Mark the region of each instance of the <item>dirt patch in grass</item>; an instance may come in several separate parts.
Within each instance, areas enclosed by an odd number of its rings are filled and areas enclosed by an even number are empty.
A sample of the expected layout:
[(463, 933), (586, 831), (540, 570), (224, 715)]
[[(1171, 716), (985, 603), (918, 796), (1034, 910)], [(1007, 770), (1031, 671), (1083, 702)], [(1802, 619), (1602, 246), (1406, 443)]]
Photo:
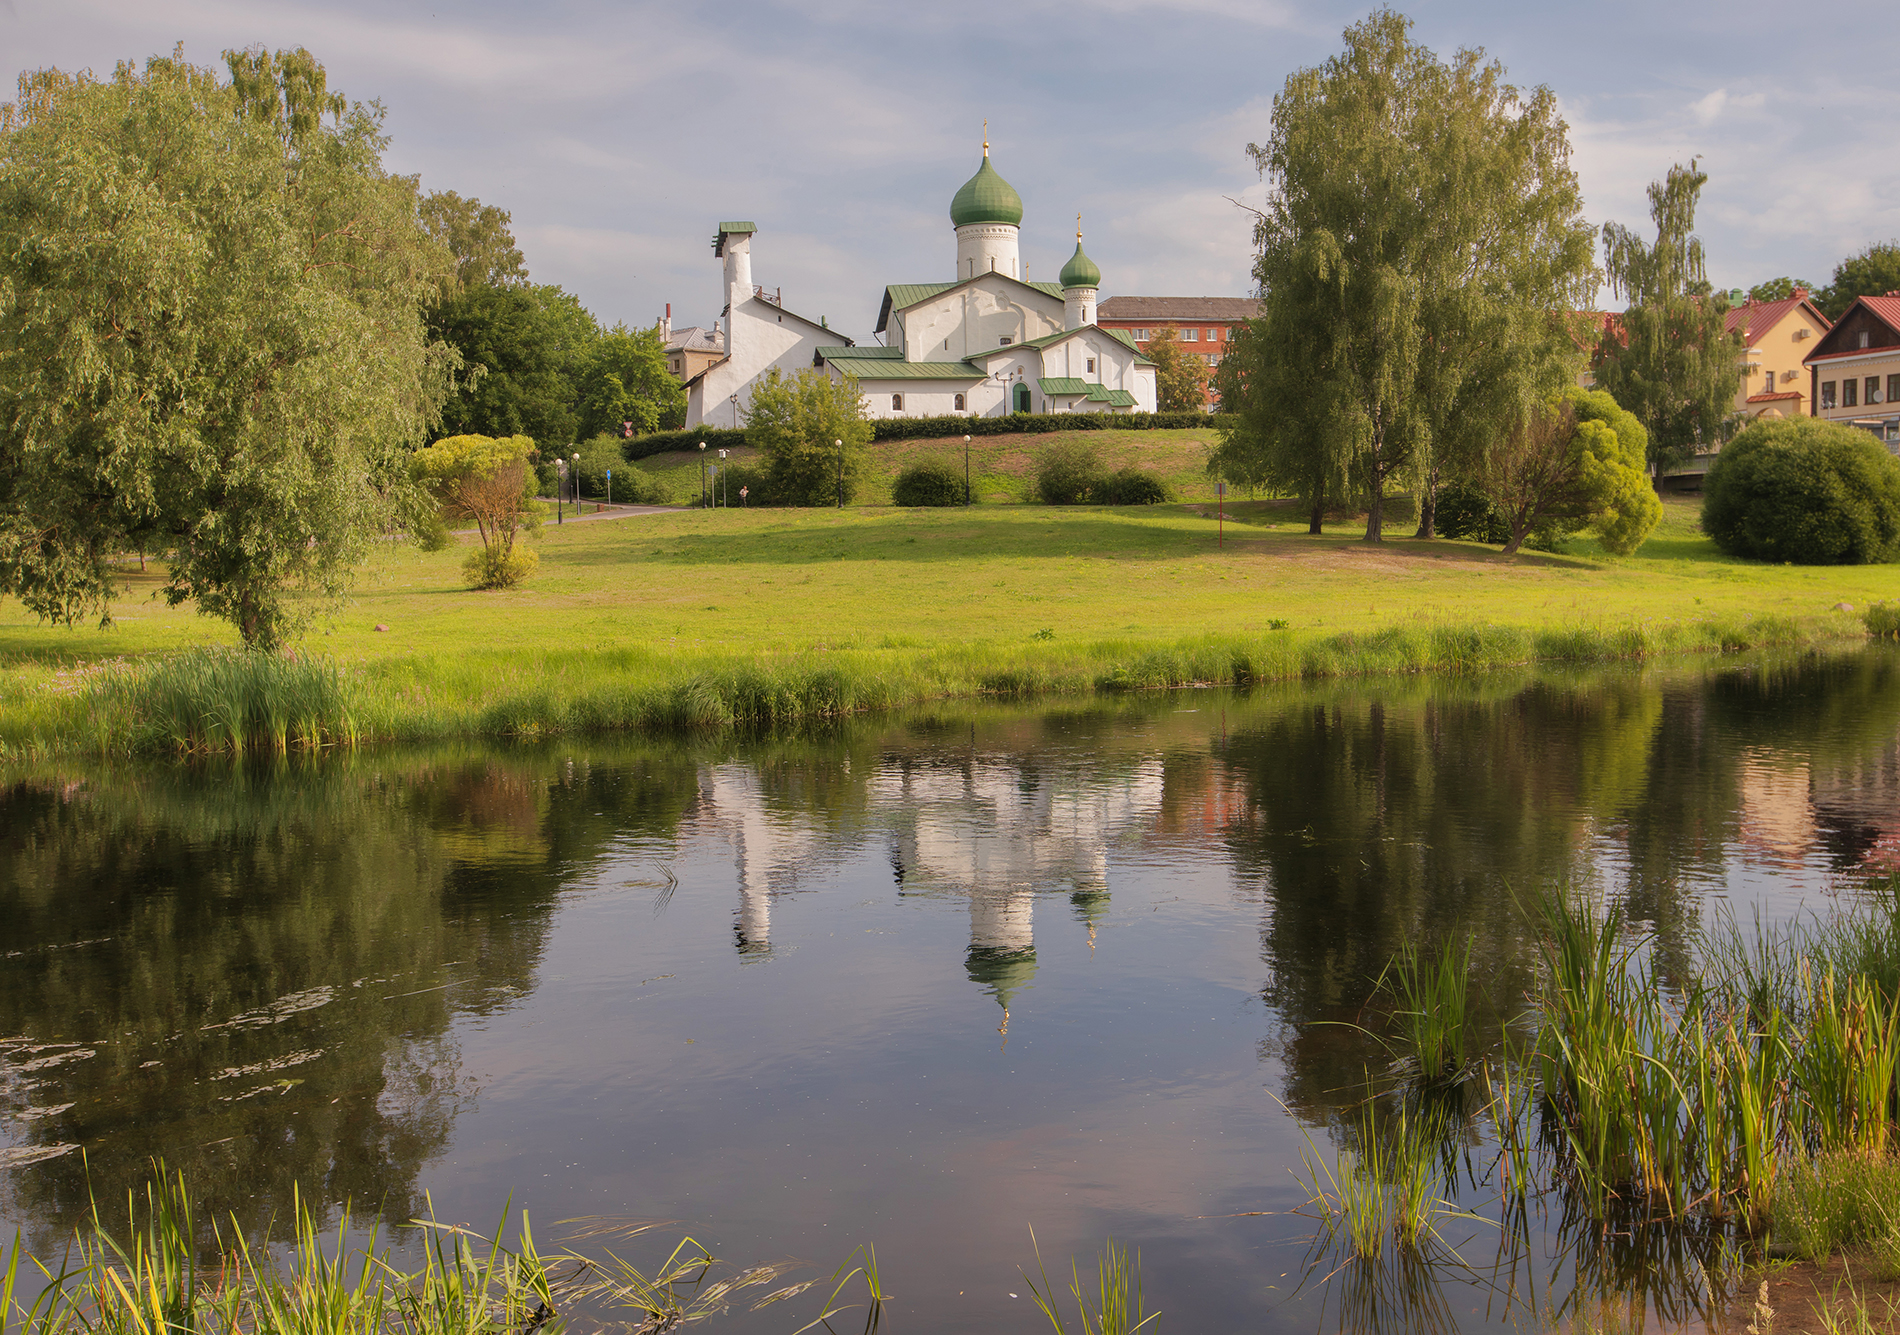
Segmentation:
[[(1707, 1325), (1711, 1332), (1741, 1332), (1751, 1328), (1775, 1335), (1825, 1335), (1829, 1332), (1900, 1331), (1900, 1282), (1876, 1280), (1871, 1256), (1861, 1253), (1835, 1255), (1824, 1263), (1774, 1263), (1768, 1271), (1751, 1279), (1733, 1301)], [(1764, 1298), (1771, 1317), (1757, 1310)]]

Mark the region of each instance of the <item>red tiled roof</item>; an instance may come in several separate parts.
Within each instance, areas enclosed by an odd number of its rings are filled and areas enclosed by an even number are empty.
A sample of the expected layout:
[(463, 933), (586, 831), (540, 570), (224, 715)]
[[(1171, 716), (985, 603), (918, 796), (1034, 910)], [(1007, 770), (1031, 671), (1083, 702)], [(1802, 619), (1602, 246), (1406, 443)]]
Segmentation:
[(1744, 340), (1765, 334), (1797, 308), (1805, 306), (1809, 315), (1816, 321), (1824, 333), (1831, 324), (1806, 295), (1773, 301), (1750, 303), (1730, 309), (1725, 315), (1725, 331), (1742, 335)]
[(1891, 327), (1900, 333), (1900, 296), (1885, 295), (1881, 296), (1862, 296), (1860, 302)]
[(1797, 391), (1783, 391), (1779, 392), (1767, 392), (1751, 395), (1744, 401), (1747, 403), (1763, 403), (1787, 400), (1800, 400), (1803, 396)]

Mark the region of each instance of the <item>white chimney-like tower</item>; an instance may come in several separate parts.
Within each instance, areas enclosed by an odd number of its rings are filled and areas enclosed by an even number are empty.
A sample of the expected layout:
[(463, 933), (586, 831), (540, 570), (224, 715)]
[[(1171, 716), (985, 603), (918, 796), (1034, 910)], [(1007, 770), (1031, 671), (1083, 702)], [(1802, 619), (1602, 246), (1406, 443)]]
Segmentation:
[(757, 229), (754, 223), (747, 221), (720, 222), (714, 254), (723, 259), (726, 294), (726, 352), (728, 357), (736, 356), (737, 321), (733, 318), (739, 306), (752, 297), (754, 288), (750, 260), (750, 239)]

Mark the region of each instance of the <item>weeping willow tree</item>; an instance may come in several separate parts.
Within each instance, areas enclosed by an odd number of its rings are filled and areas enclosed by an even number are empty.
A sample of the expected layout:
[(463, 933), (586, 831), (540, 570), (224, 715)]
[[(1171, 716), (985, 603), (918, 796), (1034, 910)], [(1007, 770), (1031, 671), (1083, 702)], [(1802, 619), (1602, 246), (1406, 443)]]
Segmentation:
[(1522, 94), (1480, 50), (1460, 51), (1449, 64), (1410, 38), (1410, 20), (1382, 9), (1345, 32), (1345, 49), (1322, 67), (1295, 72), (1275, 100), (1271, 137), (1248, 150), (1271, 190), (1256, 225), (1256, 274), (1264, 304), (1245, 363), (1241, 411), (1229, 441), (1234, 455), (1255, 457), (1311, 499), (1341, 482), (1368, 505), (1367, 541), (1381, 540), (1385, 493), (1397, 482), (1413, 483), (1422, 493), (1421, 534), (1431, 534), (1430, 498), (1443, 472), (1480, 469), (1487, 445), (1507, 432), (1525, 408), (1564, 380), (1568, 345), (1553, 314), (1579, 303), (1596, 280), (1563, 120), (1548, 88)]
[(292, 635), (314, 604), (341, 595), (370, 542), (414, 495), (404, 456), (439, 416), (453, 354), (429, 338), (421, 314), (452, 272), (450, 252), (422, 228), (414, 182), (385, 172), (380, 108), (350, 103), (327, 87), (322, 65), (300, 51), (226, 53), (231, 81), (175, 57), (119, 67), (109, 80), (45, 70), (22, 75), (18, 100), (0, 108), (0, 588), (50, 620), (107, 614), (115, 592), (114, 557), (133, 548), (166, 554), (166, 598), (231, 621), (248, 644), (270, 648)]
[(1673, 164), (1664, 180), (1649, 185), (1650, 214), (1658, 233), (1651, 243), (1616, 222), (1605, 223), (1602, 233), (1607, 278), (1613, 294), (1629, 302), (1619, 321), (1602, 331), (1595, 357), (1596, 381), (1648, 429), (1650, 466), (1659, 470), (1680, 462), (1700, 446), (1719, 441), (1741, 374), (1742, 341), (1725, 330), (1726, 299), (1712, 292), (1705, 275), (1703, 246), (1692, 230), (1700, 192), (1708, 178), (1693, 158), (1688, 166)]

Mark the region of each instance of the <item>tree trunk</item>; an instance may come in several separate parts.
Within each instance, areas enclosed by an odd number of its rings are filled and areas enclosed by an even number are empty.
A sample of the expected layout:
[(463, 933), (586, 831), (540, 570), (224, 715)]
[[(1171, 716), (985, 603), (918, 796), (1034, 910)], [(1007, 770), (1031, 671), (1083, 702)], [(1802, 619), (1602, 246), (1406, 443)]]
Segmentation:
[(1309, 526), (1309, 534), (1318, 535), (1322, 533), (1322, 526), (1324, 510), (1324, 501), (1323, 494), (1317, 494), (1313, 501)]
[(1419, 523), (1415, 538), (1428, 540), (1435, 539), (1435, 495), (1438, 483), (1438, 471), (1435, 465), (1428, 472), (1421, 485), (1419, 501)]
[(1364, 541), (1371, 543), (1381, 543), (1383, 539), (1383, 476), (1375, 465), (1371, 471), (1367, 520)]
[(1370, 492), (1366, 528), (1364, 540), (1369, 543), (1383, 543), (1383, 433), (1379, 417), (1375, 414), (1370, 454), (1367, 471)]

